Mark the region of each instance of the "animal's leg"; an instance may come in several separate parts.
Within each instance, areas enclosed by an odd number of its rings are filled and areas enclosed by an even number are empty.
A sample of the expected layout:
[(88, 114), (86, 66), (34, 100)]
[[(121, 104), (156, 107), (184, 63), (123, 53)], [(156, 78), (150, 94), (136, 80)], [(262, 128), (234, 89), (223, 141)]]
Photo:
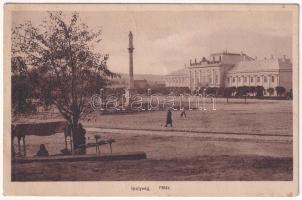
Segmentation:
[(12, 137), (11, 140), (11, 151), (12, 155), (10, 156), (15, 157), (15, 153), (14, 144), (14, 137)]
[(18, 139), (18, 153), (20, 156), (21, 152), (21, 144), (20, 143), (21, 137), (16, 138)]
[(67, 144), (68, 146), (67, 141), (67, 136), (65, 135), (64, 139), (65, 137), (65, 149), (69, 149), (68, 148)]

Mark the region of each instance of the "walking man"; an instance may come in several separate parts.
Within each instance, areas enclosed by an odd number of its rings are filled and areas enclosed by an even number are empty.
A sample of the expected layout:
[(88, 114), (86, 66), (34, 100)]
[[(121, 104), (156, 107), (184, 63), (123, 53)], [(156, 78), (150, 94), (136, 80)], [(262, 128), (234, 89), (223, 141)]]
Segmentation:
[(168, 109), (166, 121), (166, 124), (165, 126), (166, 128), (169, 124), (172, 128), (172, 113), (170, 109)]
[(181, 110), (180, 118), (181, 117), (182, 119), (183, 115), (186, 119), (186, 114), (184, 106)]

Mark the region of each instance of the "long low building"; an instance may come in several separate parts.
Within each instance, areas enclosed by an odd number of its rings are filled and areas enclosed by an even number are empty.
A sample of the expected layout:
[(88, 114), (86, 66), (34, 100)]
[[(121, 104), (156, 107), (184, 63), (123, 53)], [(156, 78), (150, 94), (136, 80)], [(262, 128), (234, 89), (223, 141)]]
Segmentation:
[(173, 72), (165, 77), (165, 86), (168, 87), (189, 87), (189, 71), (185, 68), (178, 70)]
[(243, 86), (262, 86), (266, 89), (270, 88), (274, 88), (278, 86), (282, 86), (288, 90), (292, 88), (292, 65), (289, 59), (285, 58), (282, 59), (278, 58), (270, 58), (272, 59), (255, 60), (246, 62), (248, 61), (241, 62), (236, 65), (230, 70), (226, 74), (226, 86), (229, 87), (236, 86), (234, 87)]
[(258, 60), (250, 57), (243, 53), (230, 53), (225, 51), (221, 53), (211, 54), (208, 59), (204, 57), (198, 62), (196, 58), (193, 63), (191, 59), (189, 66), (168, 74), (165, 79), (165, 83), (167, 87), (189, 87), (192, 91), (202, 87), (228, 87), (251, 86), (262, 86), (266, 89), (270, 88), (274, 88), (278, 86), (283, 86), (288, 92), (292, 87), (292, 65), (291, 60), (285, 57), (281, 58), (273, 58)]

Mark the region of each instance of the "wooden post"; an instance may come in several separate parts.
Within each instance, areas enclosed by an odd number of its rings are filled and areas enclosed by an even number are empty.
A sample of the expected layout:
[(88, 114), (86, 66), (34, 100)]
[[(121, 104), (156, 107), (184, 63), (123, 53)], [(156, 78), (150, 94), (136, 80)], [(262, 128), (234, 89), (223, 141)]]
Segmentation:
[(25, 157), (26, 155), (26, 149), (25, 138), (25, 134), (23, 138), (22, 137), (23, 141), (23, 151)]
[(95, 138), (96, 142), (96, 155), (98, 152), (98, 147), (97, 138)]
[(110, 151), (112, 155), (112, 143), (109, 143), (110, 147)]
[(73, 143), (71, 135), (70, 136), (70, 146), (71, 152), (73, 155)]

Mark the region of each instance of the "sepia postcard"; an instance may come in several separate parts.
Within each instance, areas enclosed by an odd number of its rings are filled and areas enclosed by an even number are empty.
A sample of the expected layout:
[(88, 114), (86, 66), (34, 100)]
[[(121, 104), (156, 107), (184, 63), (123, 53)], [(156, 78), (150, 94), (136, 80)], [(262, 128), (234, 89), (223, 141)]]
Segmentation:
[(298, 28), (299, 6), (294, 4), (12, 4), (4, 5), (4, 148), (4, 195), (120, 196), (298, 196)]

